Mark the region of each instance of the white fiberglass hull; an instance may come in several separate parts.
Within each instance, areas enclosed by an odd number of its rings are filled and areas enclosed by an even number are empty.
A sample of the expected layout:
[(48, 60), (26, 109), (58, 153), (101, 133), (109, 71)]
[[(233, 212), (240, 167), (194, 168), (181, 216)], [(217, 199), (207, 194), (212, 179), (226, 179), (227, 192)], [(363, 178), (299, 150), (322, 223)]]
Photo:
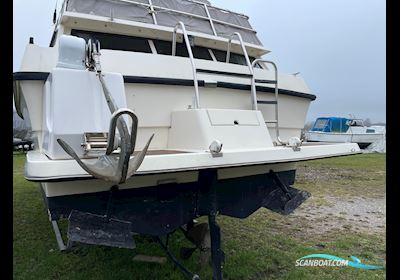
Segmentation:
[(357, 143), (362, 145), (366, 145), (377, 142), (381, 140), (385, 137), (385, 133), (340, 133), (318, 132), (310, 132), (312, 131), (306, 133), (306, 140), (310, 142), (320, 142), (343, 143)]
[[(152, 142), (151, 149), (165, 149), (168, 141), (167, 134), (171, 124), (171, 112), (186, 109), (192, 105), (194, 93), (193, 80), (190, 64), (188, 58), (109, 50), (102, 50), (101, 62), (103, 70), (122, 74), (125, 81), (125, 90), (127, 106), (136, 113), (139, 119), (138, 144), (139, 148), (144, 146), (146, 140), (152, 131), (159, 136)], [(14, 77), (16, 89), (15, 93), (16, 107), (25, 112), (25, 117), (29, 119), (33, 132), (38, 136), (39, 148), (42, 144), (44, 85), (50, 72), (54, 69), (57, 59), (56, 48), (44, 48), (33, 45), (27, 45), (20, 72), (15, 73)], [(221, 75), (209, 73), (200, 73), (198, 77), (200, 84), (200, 104), (202, 108), (251, 110), (250, 78), (235, 77), (235, 73), (243, 75), (249, 74), (246, 66), (201, 60), (196, 60), (197, 66), (211, 71), (215, 70), (228, 73), (225, 75)], [(286, 140), (294, 136), (300, 137), (311, 101), (315, 99), (302, 78), (291, 75), (279, 74), (279, 87), (282, 92), (279, 96), (279, 123), (281, 139)], [(266, 101), (274, 99), (273, 87), (259, 84), (260, 88), (257, 92), (257, 100)], [(275, 120), (274, 106), (266, 104), (258, 104), (259, 109), (262, 113), (265, 120)], [(273, 71), (259, 69), (255, 69), (255, 77), (260, 80), (273, 79)], [(268, 127), (272, 138), (276, 141), (275, 124), (269, 123)], [(217, 83), (217, 87), (211, 87), (204, 85), (205, 81)], [(80, 100), (71, 100), (72, 103)], [(231, 77), (229, 73), (234, 73)]]
[[(324, 144), (304, 145), (298, 152), (289, 147), (275, 147), (263, 149), (248, 149), (225, 151), (222, 157), (212, 157), (209, 152), (175, 153), (160, 155), (147, 155), (137, 174), (121, 185), (122, 189), (149, 187), (174, 183), (183, 183), (194, 182), (198, 180), (198, 171), (204, 169), (218, 169), (218, 176), (222, 179), (235, 178), (267, 173), (271, 170), (278, 172), (296, 169), (296, 162), (321, 158), (355, 154), (361, 152), (357, 145), (349, 143), (350, 144)], [(93, 178), (88, 174), (73, 160), (51, 160), (39, 152), (33, 151), (27, 153), (25, 176), (28, 180), (42, 182), (47, 197), (87, 193), (100, 192), (109, 190), (110, 183)]]

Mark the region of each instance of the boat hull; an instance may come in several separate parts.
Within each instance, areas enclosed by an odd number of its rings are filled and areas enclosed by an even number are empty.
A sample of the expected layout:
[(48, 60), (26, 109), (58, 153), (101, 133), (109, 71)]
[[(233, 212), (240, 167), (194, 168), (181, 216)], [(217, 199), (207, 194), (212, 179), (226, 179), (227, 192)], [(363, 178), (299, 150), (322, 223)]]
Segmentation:
[[(186, 153), (172, 153), (146, 156), (136, 175), (128, 179), (126, 183), (120, 185), (120, 189), (141, 188), (160, 186), (167, 188), (169, 184), (181, 184), (197, 182), (199, 178), (199, 171), (207, 169), (213, 169), (218, 170), (218, 178), (222, 180), (265, 174), (272, 170), (276, 172), (295, 170), (297, 162), (322, 158), (355, 154), (361, 152), (356, 144), (350, 143), (346, 144), (335, 144), (325, 145), (319, 144), (305, 145), (296, 151), (289, 147), (275, 147), (263, 149), (230, 151), (225, 151), (222, 157), (212, 157), (208, 152)], [(73, 160), (51, 160), (38, 151), (29, 151), (25, 166), (25, 178), (32, 181), (41, 183), (46, 197), (52, 197), (109, 191), (111, 183), (94, 178), (88, 174)]]
[(310, 132), (312, 131), (306, 133), (305, 137), (308, 142), (319, 142), (342, 143), (357, 143), (361, 149), (365, 148), (374, 143), (384, 139), (385, 135), (384, 133), (338, 133), (316, 132)]
[[(107, 215), (111, 219), (130, 223), (132, 232), (142, 234), (157, 236), (165, 235), (171, 232), (201, 216), (208, 215), (215, 210), (222, 215), (245, 219), (261, 207), (271, 207), (269, 200), (273, 196), (276, 201), (276, 192), (281, 191), (271, 176), (267, 173), (237, 178), (218, 180), (216, 170), (208, 169), (200, 172), (198, 181), (189, 183), (175, 184), (169, 184), (165, 186), (157, 186), (149, 188), (136, 188), (99, 192), (87, 194), (80, 194), (52, 197), (44, 196), (51, 220), (58, 220), (63, 217), (67, 219), (73, 210), (93, 215)], [(295, 177), (295, 170), (289, 170), (276, 173), (282, 183), (288, 186), (293, 185)], [(281, 209), (279, 208), (273, 210), (284, 212), (284, 202)], [(305, 194), (304, 198), (309, 197)]]

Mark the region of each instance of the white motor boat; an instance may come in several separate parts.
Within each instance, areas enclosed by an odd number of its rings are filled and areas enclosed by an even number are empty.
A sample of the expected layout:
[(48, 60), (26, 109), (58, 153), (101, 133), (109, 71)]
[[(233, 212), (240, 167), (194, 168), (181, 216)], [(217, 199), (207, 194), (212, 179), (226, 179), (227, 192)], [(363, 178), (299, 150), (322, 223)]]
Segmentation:
[(320, 142), (343, 143), (357, 143), (362, 150), (368, 147), (373, 143), (376, 143), (386, 139), (386, 128), (383, 126), (365, 126), (362, 119), (352, 119), (344, 118), (330, 117), (328, 118), (318, 118), (311, 129), (311, 130), (305, 133), (305, 139), (309, 142)]
[[(25, 179), (40, 183), (60, 249), (66, 250), (73, 241), (129, 248), (135, 247), (132, 233), (154, 236), (170, 256), (167, 245), (159, 239), (183, 227), (188, 237), (205, 228), (192, 222), (198, 216), (208, 216), (214, 279), (222, 279), (223, 252), (220, 246), (220, 232), (216, 220), (216, 214), (245, 218), (262, 206), (282, 214), (289, 214), (311, 195), (294, 187), (296, 163), (300, 161), (360, 153), (357, 144), (303, 144), (299, 139), (310, 103), (315, 97), (300, 76), (279, 73), (275, 64), (263, 58), (269, 51), (263, 47), (246, 16), (212, 6), (208, 1), (182, 0), (169, 1), (159, 0), (142, 1), (120, 0), (70, 0), (64, 2), (55, 25), (55, 31), (49, 47), (36, 46), (33, 39), (27, 44), (20, 71), (14, 74), (14, 94), (16, 110), (30, 125), (35, 136), (35, 150), (27, 153)], [(62, 218), (69, 218), (68, 245), (61, 239), (57, 221)], [(196, 275), (177, 265), (194, 280)], [(200, 243), (207, 239), (201, 233)]]

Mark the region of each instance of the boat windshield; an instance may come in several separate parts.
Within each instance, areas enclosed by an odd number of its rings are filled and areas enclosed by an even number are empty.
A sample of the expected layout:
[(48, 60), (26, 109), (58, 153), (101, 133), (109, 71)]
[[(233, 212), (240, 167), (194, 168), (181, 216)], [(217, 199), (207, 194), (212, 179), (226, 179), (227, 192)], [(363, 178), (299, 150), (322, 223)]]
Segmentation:
[(326, 119), (318, 119), (315, 123), (313, 128), (316, 129), (321, 129), (325, 128), (328, 123), (328, 120)]
[(311, 131), (328, 132), (345, 133), (349, 128), (349, 120), (345, 118), (335, 118), (331, 117), (333, 118), (321, 118), (317, 119)]
[(348, 124), (350, 125), (348, 126), (356, 126), (363, 127), (364, 125), (363, 120), (355, 119), (353, 120), (349, 120)]

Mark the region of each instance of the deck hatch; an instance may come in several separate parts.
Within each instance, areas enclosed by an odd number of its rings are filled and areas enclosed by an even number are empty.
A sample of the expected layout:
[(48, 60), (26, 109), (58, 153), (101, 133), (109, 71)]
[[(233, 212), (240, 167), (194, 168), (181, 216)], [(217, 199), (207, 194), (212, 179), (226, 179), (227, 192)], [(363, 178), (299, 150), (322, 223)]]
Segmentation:
[(256, 111), (236, 110), (227, 110), (209, 109), (207, 111), (210, 121), (213, 126), (232, 126), (236, 125), (241, 126), (259, 126), (260, 124), (257, 116)]

